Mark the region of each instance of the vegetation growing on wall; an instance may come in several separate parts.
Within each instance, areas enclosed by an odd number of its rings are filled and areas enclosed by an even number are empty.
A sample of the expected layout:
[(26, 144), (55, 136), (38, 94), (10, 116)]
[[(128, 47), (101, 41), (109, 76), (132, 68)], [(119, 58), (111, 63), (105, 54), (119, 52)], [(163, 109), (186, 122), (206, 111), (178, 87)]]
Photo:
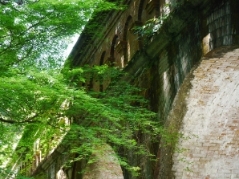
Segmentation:
[[(8, 164), (10, 170), (18, 159), (25, 161), (30, 165), (35, 151), (33, 146), (35, 141), (39, 138), (41, 139), (41, 148), (45, 157), (56, 144), (52, 142), (62, 139), (58, 137), (63, 135), (70, 130), (67, 140), (73, 141), (77, 140), (82, 144), (78, 146), (73, 146), (72, 152), (79, 153), (78, 160), (88, 158), (95, 146), (105, 143), (109, 143), (115, 148), (123, 146), (139, 153), (146, 152), (144, 148), (138, 144), (133, 135), (139, 131), (151, 136), (152, 141), (157, 134), (161, 132), (161, 129), (154, 120), (155, 114), (147, 110), (147, 102), (138, 95), (141, 91), (123, 82), (119, 84), (119, 80), (123, 74), (117, 69), (110, 68), (106, 66), (91, 68), (87, 67), (75, 69), (65, 69), (60, 72), (60, 66), (63, 62), (62, 57), (57, 55), (65, 46), (64, 39), (75, 33), (79, 33), (90, 17), (93, 10), (108, 10), (117, 7), (112, 3), (101, 0), (94, 0), (54, 1), (46, 0), (38, 1), (30, 0), (28, 1), (1, 1), (0, 6), (1, 13), (0, 30), (0, 80), (1, 84), (0, 91), (0, 127), (1, 131), (0, 142), (0, 161), (2, 166), (1, 175), (6, 175), (6, 166), (10, 158), (13, 161)], [(89, 92), (86, 88), (78, 85), (82, 83), (87, 83), (87, 75), (90, 71), (96, 77), (111, 79), (112, 85), (108, 91), (98, 94)], [(128, 169), (137, 170), (136, 165)], [(122, 158), (122, 164), (128, 165)], [(114, 80), (118, 81), (114, 86)], [(17, 145), (16, 152), (13, 151)], [(16, 157), (12, 158), (14, 152)], [(68, 123), (72, 123), (69, 127)]]

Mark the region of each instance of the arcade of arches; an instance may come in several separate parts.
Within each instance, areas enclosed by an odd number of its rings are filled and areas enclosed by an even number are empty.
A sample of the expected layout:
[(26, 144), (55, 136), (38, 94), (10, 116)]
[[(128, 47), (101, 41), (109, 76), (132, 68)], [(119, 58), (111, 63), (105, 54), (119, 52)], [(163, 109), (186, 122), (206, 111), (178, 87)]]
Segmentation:
[[(118, 163), (111, 156), (114, 152), (109, 146), (108, 152), (98, 156), (99, 160), (98, 164), (88, 166), (91, 172), (86, 174), (83, 179), (123, 179), (207, 179), (239, 179), (239, 118), (239, 85), (238, 81), (239, 77), (239, 15), (238, 11), (239, 5), (238, 0), (184, 0), (180, 1), (174, 0), (126, 0), (128, 7), (123, 11), (110, 12), (106, 14), (95, 31), (103, 35), (83, 33), (72, 50), (68, 60), (72, 66), (93, 65), (114, 65), (124, 69), (133, 78), (128, 80), (145, 89), (144, 93), (150, 102), (150, 109), (157, 112), (159, 121), (164, 123), (169, 129), (177, 130), (183, 136), (177, 141), (175, 151), (170, 147), (163, 147), (163, 141), (158, 141), (157, 145), (148, 143), (146, 136), (143, 140), (158, 158), (158, 162), (153, 162), (145, 158), (135, 158), (135, 162), (141, 167), (140, 177), (134, 177), (122, 170)], [(82, 178), (77, 174), (81, 164), (76, 163), (73, 167), (65, 171), (60, 167), (63, 160), (57, 148), (56, 152), (33, 174), (48, 173), (46, 178), (69, 179)], [(155, 28), (149, 35), (143, 36), (135, 31), (135, 27), (144, 27), (150, 19)], [(93, 79), (90, 83), (92, 89), (103, 92), (107, 87), (107, 83), (100, 84)], [(104, 165), (104, 170), (100, 169)]]

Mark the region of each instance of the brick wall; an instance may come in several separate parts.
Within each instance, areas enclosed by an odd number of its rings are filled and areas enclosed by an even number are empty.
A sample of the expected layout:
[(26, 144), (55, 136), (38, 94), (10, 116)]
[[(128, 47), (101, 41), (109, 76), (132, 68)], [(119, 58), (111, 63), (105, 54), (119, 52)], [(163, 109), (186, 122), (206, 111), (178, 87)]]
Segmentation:
[[(194, 77), (190, 82), (192, 86), (186, 98), (187, 108), (188, 109), (183, 119), (182, 127), (180, 131), (183, 135), (178, 142), (177, 149), (174, 155), (174, 162), (173, 169), (175, 173), (175, 179), (238, 179), (239, 177), (239, 122), (239, 102), (238, 98), (239, 94), (239, 49), (235, 49), (225, 53), (215, 56), (214, 55), (209, 58), (204, 58), (198, 67), (193, 72)], [(223, 51), (220, 48), (218, 52)]]

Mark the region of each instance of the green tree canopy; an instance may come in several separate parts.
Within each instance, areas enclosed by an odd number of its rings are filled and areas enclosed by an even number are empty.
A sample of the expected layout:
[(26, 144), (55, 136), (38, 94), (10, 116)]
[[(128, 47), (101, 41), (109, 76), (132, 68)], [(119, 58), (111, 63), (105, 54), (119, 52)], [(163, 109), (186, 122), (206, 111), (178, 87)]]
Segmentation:
[(85, 25), (91, 17), (93, 11), (102, 11), (116, 8), (115, 3), (110, 3), (104, 0), (53, 0), (42, 0), (38, 1), (34, 0), (19, 0), (17, 1), (3, 0), (2, 5), (0, 4), (1, 17), (0, 26), (0, 42), (1, 68), (5, 69), (14, 64), (18, 64), (23, 61), (29, 65), (35, 65), (43, 67), (55, 66), (61, 64), (63, 59), (56, 54), (62, 54), (60, 52), (66, 48), (66, 38), (72, 36), (73, 34), (80, 33)]

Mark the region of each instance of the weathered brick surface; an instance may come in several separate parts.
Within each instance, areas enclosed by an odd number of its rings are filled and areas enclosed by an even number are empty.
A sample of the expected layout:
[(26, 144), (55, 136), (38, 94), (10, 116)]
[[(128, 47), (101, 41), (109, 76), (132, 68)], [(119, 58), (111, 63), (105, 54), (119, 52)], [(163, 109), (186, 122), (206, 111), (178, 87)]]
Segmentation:
[(181, 132), (186, 137), (180, 139), (178, 145), (179, 148), (184, 149), (183, 152), (176, 152), (173, 158), (174, 162), (173, 169), (176, 179), (239, 179), (239, 49), (235, 49), (217, 58), (204, 58), (196, 70), (193, 73), (195, 78), (191, 81), (192, 87), (186, 100), (188, 109), (184, 117)]
[(105, 146), (101, 146), (102, 149), (96, 152), (92, 155), (92, 159), (96, 161), (87, 165), (85, 175), (84, 173), (83, 179), (124, 179), (121, 167), (120, 167), (118, 159), (117, 159), (113, 150), (110, 146), (106, 145)]

